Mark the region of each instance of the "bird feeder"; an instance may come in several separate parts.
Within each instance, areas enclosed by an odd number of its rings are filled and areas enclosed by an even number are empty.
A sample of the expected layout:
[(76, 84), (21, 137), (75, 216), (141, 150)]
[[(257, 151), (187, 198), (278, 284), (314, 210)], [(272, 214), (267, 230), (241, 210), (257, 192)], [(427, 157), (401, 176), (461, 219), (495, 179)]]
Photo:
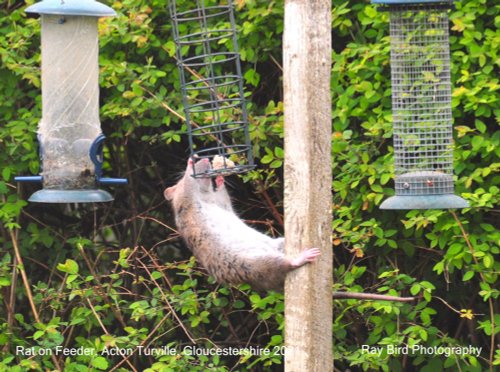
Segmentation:
[[(243, 84), (232, 1), (228, 0), (217, 5), (212, 2), (201, 0), (190, 2), (171, 0), (170, 7), (183, 102), (192, 158), (209, 158), (216, 157), (223, 162), (218, 166), (199, 175), (193, 166), (194, 177), (204, 177), (230, 173), (242, 173), (254, 167), (248, 129), (248, 120), (243, 88)], [(199, 148), (202, 143), (204, 148)]]
[(27, 8), (25, 12), (40, 14), (41, 18), (42, 100), (42, 117), (38, 128), (39, 152), (41, 163), (41, 176), (15, 177), (18, 182), (42, 182), (43, 189), (34, 193), (28, 200), (34, 202), (55, 203), (78, 202), (98, 202), (113, 201), (112, 197), (107, 191), (97, 189), (99, 184), (125, 184), (127, 179), (103, 178), (101, 170), (103, 160), (102, 149), (104, 137), (101, 132), (99, 114), (98, 18), (108, 16), (114, 16), (116, 12), (107, 6), (92, 0), (44, 0)]
[(451, 92), (448, 20), (448, 12), (451, 1), (419, 0), (372, 0), (373, 3), (385, 5), (390, 15), (390, 33), (393, 127), (395, 166), (395, 187), (396, 195), (384, 201), (381, 205), (380, 209), (424, 209), (463, 208), (469, 206), (467, 202), (454, 194), (453, 167), (453, 146)]

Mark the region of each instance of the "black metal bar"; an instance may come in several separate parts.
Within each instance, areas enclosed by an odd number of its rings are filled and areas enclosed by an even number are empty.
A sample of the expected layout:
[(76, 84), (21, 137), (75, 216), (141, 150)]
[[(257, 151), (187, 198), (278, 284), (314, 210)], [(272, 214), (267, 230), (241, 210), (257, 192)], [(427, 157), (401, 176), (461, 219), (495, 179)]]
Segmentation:
[[(172, 21), (174, 39), (185, 115), (187, 124), (191, 158), (211, 157), (219, 155), (226, 159), (232, 156), (236, 164), (230, 168), (212, 169), (201, 176), (244, 172), (254, 167), (248, 125), (248, 117), (244, 95), (240, 56), (238, 50), (233, 4), (230, 0), (225, 4), (206, 6), (206, 0), (198, 0), (188, 3), (171, 0), (169, 4)], [(219, 43), (222, 39), (230, 39), (233, 47), (227, 47)], [(224, 167), (228, 164), (224, 161)]]

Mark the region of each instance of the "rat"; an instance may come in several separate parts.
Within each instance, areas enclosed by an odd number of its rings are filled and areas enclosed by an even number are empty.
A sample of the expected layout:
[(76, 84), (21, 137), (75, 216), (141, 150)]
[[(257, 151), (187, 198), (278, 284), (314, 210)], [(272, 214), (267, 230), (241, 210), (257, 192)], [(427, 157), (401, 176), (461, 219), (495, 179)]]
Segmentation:
[(211, 169), (210, 159), (204, 158), (194, 163), (194, 159), (189, 159), (184, 177), (175, 185), (164, 190), (164, 197), (172, 202), (176, 223), (179, 233), (200, 263), (220, 283), (236, 284), (247, 283), (257, 290), (271, 290), (282, 291), (286, 274), (291, 271), (316, 260), (321, 251), (317, 248), (306, 249), (298, 256), (292, 259), (284, 256), (284, 238), (272, 238), (248, 226), (233, 211), (230, 198), (224, 185), (223, 175), (216, 176), (214, 188), (210, 177), (192, 178), (194, 166), (198, 175)]
[[(192, 173), (201, 174), (213, 168), (208, 158), (198, 160), (189, 158), (184, 175), (177, 184), (164, 190), (164, 197), (171, 202), (178, 231), (188, 247), (201, 264), (219, 283), (236, 284), (249, 283), (253, 289), (283, 291), (285, 277), (291, 271), (316, 260), (322, 252), (317, 248), (306, 249), (296, 258), (286, 258), (284, 251), (284, 238), (272, 238), (246, 225), (234, 212), (230, 197), (225, 186), (224, 175), (218, 174), (213, 181), (210, 177), (193, 178)], [(411, 301), (415, 299), (366, 293), (342, 292), (333, 292), (333, 298), (338, 299), (384, 300), (393, 301)]]

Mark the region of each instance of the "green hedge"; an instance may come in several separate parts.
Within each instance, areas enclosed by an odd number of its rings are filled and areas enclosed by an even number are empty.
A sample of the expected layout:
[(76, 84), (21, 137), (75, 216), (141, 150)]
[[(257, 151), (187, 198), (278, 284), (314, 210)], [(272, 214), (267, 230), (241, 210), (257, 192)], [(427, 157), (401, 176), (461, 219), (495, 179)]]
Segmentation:
[[(111, 189), (116, 201), (105, 205), (36, 205), (25, 202), (36, 186), (15, 184), (13, 176), (38, 173), (36, 129), (41, 115), (39, 33), (38, 19), (27, 18), (23, 10), (31, 1), (4, 1), (0, 6), (0, 162), (1, 166), (0, 189), (0, 295), (4, 304), (0, 310), (0, 370), (50, 370), (58, 366), (68, 371), (117, 370), (177, 371), (182, 370), (278, 370), (282, 368), (283, 295), (272, 293), (265, 295), (252, 292), (248, 286), (230, 287), (217, 285), (194, 260), (178, 238), (168, 203), (163, 201), (162, 189), (175, 183), (187, 159), (188, 150), (173, 43), (166, 1), (142, 0), (107, 1), (119, 16), (100, 21), (101, 111), (102, 130), (106, 135), (105, 174), (129, 177), (130, 185)], [(338, 369), (400, 371), (411, 369), (481, 371), (500, 364), (500, 354), (490, 358), (500, 326), (500, 316), (495, 313), (499, 264), (498, 200), (500, 147), (498, 83), (499, 10), (494, 1), (478, 0), (457, 2), (450, 14), (455, 145), (456, 192), (471, 202), (471, 207), (461, 211), (380, 211), (378, 205), (392, 193), (392, 147), (388, 15), (366, 2), (333, 1), (332, 126), (333, 210), (334, 289), (420, 296), (417, 304), (347, 301), (335, 302), (333, 329), (335, 364)], [(250, 131), (258, 169), (240, 178), (229, 178), (238, 212), (258, 228), (271, 234), (282, 234), (283, 143), (283, 112), (281, 80), (283, 1), (238, 0), (236, 12), (251, 123)], [(482, 355), (424, 355), (372, 354), (363, 351), (362, 346), (418, 345), (426, 347), (483, 346)], [(58, 348), (90, 350), (93, 355), (20, 356), (20, 350)], [(262, 348), (271, 352), (236, 355), (188, 355), (194, 342), (200, 350)], [(135, 351), (129, 358), (111, 355), (115, 347)], [(160, 351), (155, 355), (139, 355), (139, 346)], [(25, 274), (32, 296), (27, 293), (21, 274)], [(24, 266), (15, 259), (16, 249), (22, 257)], [(30, 304), (30, 296), (37, 311), (36, 317)]]

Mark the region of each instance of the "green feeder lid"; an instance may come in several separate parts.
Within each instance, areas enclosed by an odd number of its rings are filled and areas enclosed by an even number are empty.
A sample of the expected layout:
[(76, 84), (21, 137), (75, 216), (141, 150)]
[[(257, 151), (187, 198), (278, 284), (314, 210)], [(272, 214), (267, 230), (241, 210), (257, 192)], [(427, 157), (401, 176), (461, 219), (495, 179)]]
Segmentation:
[(104, 202), (114, 201), (113, 197), (106, 191), (97, 189), (85, 190), (65, 190), (43, 189), (34, 193), (29, 199), (30, 202), (47, 203), (81, 203)]
[(85, 16), (93, 16), (98, 17), (115, 16), (116, 12), (108, 6), (93, 0), (44, 0), (26, 8), (26, 13), (32, 13), (52, 15), (62, 15)]
[(466, 208), (470, 206), (468, 202), (461, 197), (451, 194), (443, 194), (441, 195), (420, 195), (416, 196), (412, 195), (404, 195), (406, 196), (397, 195), (389, 198), (380, 205), (380, 209), (395, 210), (408, 210), (419, 209), (423, 210), (434, 209), (445, 209)]

